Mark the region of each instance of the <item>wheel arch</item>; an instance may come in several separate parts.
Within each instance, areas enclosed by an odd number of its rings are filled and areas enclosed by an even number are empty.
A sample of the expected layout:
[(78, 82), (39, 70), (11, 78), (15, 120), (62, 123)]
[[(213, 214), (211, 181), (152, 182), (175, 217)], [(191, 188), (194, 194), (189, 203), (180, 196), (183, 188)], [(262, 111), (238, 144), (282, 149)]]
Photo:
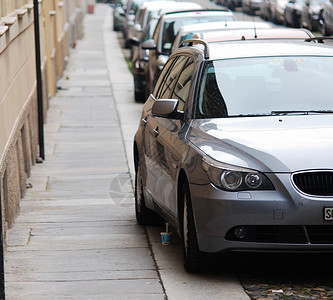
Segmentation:
[(183, 189), (182, 191), (184, 182), (188, 182), (187, 176), (185, 171), (182, 167), (179, 172), (178, 178), (177, 191), (177, 202), (178, 218), (179, 228), (181, 228), (183, 215), (183, 207), (184, 207), (182, 195)]
[(133, 144), (133, 150), (134, 162), (134, 166), (136, 173), (138, 168), (139, 154), (138, 146), (135, 140)]

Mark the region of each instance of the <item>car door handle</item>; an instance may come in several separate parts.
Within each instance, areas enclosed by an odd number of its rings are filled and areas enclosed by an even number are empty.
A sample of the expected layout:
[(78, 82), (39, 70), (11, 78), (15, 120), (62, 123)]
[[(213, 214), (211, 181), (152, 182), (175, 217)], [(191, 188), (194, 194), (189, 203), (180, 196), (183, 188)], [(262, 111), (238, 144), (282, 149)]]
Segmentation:
[(155, 136), (156, 138), (159, 134), (158, 126), (154, 129), (153, 130), (154, 134), (155, 132)]
[(142, 119), (143, 125), (145, 126), (148, 122), (148, 118), (146, 117)]

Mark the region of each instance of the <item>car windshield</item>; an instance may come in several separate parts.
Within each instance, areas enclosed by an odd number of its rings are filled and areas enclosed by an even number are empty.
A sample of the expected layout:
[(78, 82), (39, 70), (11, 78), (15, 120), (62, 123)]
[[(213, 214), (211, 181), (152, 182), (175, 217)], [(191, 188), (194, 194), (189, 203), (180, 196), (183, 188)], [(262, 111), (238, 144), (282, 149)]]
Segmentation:
[(165, 21), (162, 34), (162, 50), (163, 54), (170, 55), (172, 46), (179, 29), (183, 26), (191, 24), (214, 22), (224, 21), (227, 22), (235, 20), (233, 15), (208, 15), (206, 16), (186, 17)]
[(211, 61), (206, 63), (202, 80), (200, 85), (197, 118), (217, 118), (226, 117), (270, 115), (294, 113), (325, 113), (333, 112), (333, 103), (331, 85), (333, 81), (333, 57), (320, 57), (298, 56), (284, 57), (265, 57), (234, 59)]

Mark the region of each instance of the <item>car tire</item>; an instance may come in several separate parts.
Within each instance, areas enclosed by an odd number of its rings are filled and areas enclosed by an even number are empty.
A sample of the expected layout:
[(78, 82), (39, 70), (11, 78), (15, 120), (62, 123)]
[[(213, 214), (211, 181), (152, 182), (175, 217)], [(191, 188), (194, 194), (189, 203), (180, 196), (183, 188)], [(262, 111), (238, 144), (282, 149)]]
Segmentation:
[(143, 91), (135, 91), (134, 95), (135, 99), (135, 102), (142, 103), (146, 102), (145, 101), (145, 92)]
[(183, 245), (184, 266), (186, 271), (191, 273), (195, 273), (199, 272), (203, 270), (205, 255), (199, 248), (198, 244), (195, 224), (190, 193), (187, 181), (185, 181), (182, 188), (183, 214), (181, 225)]
[(137, 169), (135, 173), (135, 210), (136, 218), (139, 224), (145, 226), (145, 225), (149, 225), (155, 223), (158, 219), (158, 217), (153, 211), (146, 207), (144, 198), (143, 187), (143, 183), (140, 162), (138, 162)]
[(118, 32), (119, 31), (121, 30), (121, 27), (120, 27), (114, 23), (113, 24), (113, 30)]

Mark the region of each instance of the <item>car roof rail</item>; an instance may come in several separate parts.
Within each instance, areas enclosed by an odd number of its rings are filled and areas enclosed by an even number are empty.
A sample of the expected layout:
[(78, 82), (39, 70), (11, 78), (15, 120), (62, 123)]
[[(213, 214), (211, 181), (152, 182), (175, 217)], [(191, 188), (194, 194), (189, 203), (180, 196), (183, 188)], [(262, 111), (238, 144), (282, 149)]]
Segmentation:
[(317, 36), (315, 37), (313, 37), (305, 39), (305, 42), (317, 41), (319, 43), (324, 43), (324, 40), (333, 40), (333, 37)]
[(186, 10), (180, 10), (170, 11), (164, 12), (164, 15), (168, 15), (179, 14), (193, 12), (232, 12), (232, 11), (226, 8), (222, 8), (223, 7), (219, 8), (196, 8), (190, 9), (190, 8)]
[(193, 38), (192, 39), (188, 39), (183, 41), (179, 44), (178, 48), (183, 47), (185, 43), (189, 43), (189, 46), (193, 46), (194, 43), (200, 44), (204, 46), (204, 55), (205, 59), (209, 59), (209, 47), (207, 42), (201, 39), (197, 39)]

